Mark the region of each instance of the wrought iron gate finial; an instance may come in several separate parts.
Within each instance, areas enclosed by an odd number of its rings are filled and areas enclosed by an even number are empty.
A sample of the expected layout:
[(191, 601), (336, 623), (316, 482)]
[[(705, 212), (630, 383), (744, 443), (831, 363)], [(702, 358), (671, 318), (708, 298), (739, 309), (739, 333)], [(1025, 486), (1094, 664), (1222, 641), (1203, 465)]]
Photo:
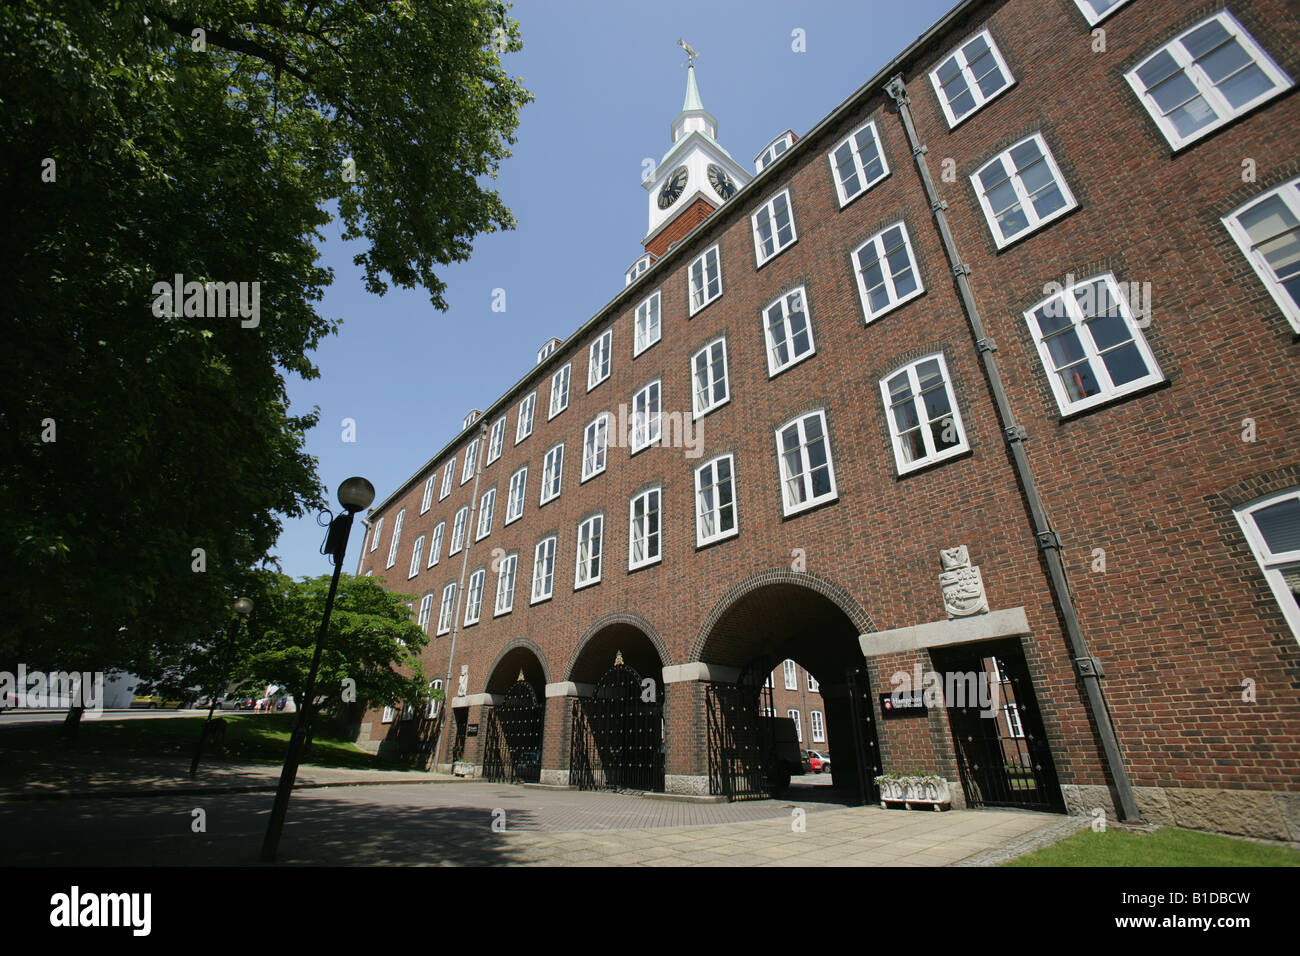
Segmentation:
[(625, 662), (620, 648), (616, 653), (613, 666), (623, 666)]

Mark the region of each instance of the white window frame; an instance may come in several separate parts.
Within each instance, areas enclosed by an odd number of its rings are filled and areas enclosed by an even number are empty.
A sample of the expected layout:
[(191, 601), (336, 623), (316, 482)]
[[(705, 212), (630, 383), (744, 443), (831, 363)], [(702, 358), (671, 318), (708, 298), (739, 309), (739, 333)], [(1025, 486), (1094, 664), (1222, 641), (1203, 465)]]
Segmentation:
[(431, 568), (435, 566), (439, 563), (441, 556), (441, 551), (445, 533), (445, 520), (437, 525), (433, 530), (429, 545), (428, 560), (426, 568)]
[[(1252, 211), (1258, 206), (1275, 199), (1280, 200), (1295, 219), (1300, 223), (1300, 176), (1253, 198), (1222, 219), (1223, 224), (1259, 277), (1295, 331), (1300, 335), (1300, 302), (1293, 299), (1279, 280), (1273, 268), (1252, 242), (1249, 234), (1240, 221), (1240, 217)], [(1300, 231), (1296, 239), (1300, 243)]]
[(810, 711), (810, 726), (812, 737), (812, 742), (817, 743), (824, 743), (826, 739), (825, 734), (825, 725), (824, 716), (821, 711), (815, 709)]
[(521, 401), (518, 407), (518, 411), (515, 444), (519, 444), (533, 432), (536, 398), (536, 390)]
[(551, 379), (551, 386), (548, 409), (548, 421), (565, 411), (569, 405), (572, 363), (570, 361), (554, 373)]
[[(1040, 132), (1024, 138), (991, 158), (970, 176), (970, 180), (996, 245), (1000, 249), (1033, 233), (1076, 208), (1078, 204), (1047, 143)], [(1020, 171), (1016, 170), (1011, 155), (1012, 151), (1030, 141), (1036, 142), (1041, 154), (1041, 160), (1052, 173), (1054, 184), (1065, 201), (1063, 206), (1045, 216), (1040, 217), (1025, 186)], [(1015, 193), (1018, 205), (1026, 219), (1025, 227), (1010, 235), (1004, 235), (981, 179), (981, 173), (999, 161), (1008, 176), (1007, 180)]]
[(1099, 13), (1095, 8), (1092, 0), (1074, 0), (1081, 12), (1090, 25), (1094, 26), (1106, 19), (1127, 4), (1130, 0), (1117, 0), (1107, 9)]
[[(1036, 345), (1043, 368), (1063, 416), (1069, 416), (1143, 389), (1164, 380), (1164, 376), (1113, 273), (1108, 272), (1082, 279), (1035, 304), (1023, 314)], [(1132, 340), (1149, 369), (1147, 375), (1118, 387), (1111, 384), (1110, 375), (1090, 334), (1082, 334), (1083, 315), (1073, 292), (1099, 280), (1106, 281), (1111, 300), (1118, 305), (1120, 315), (1132, 336)], [(1041, 333), (1035, 313), (1057, 298), (1063, 301), (1077, 337), (1084, 350), (1086, 362), (1101, 388), (1098, 394), (1073, 402), (1062, 385), (1047, 343)]]
[(496, 488), (492, 488), (484, 492), (479, 502), (479, 517), (475, 540), (477, 542), (489, 536), (491, 532), (495, 509)]
[(439, 494), (439, 501), (444, 500), (451, 492), (453, 488), (454, 478), (454, 473), (457, 459), (454, 457), (448, 461), (444, 469), (443, 478)]
[[(540, 540), (534, 549), (534, 565), (530, 597), (530, 605), (553, 598), (556, 559), (558, 544), (557, 537), (553, 535)], [(542, 584), (547, 585), (544, 593), (539, 589)]]
[(806, 680), (808, 692), (815, 693), (819, 693), (819, 683), (810, 671), (806, 671)]
[[(902, 475), (944, 461), (969, 450), (969, 442), (956, 399), (951, 375), (942, 352), (923, 356), (891, 371), (880, 379), (880, 389), (898, 474)], [(910, 462), (905, 461), (902, 452), (902, 437), (898, 432), (888, 383), (902, 373), (907, 374), (912, 394), (908, 400), (916, 405), (922, 394), (917, 373), (919, 365), (932, 360), (938, 362), (940, 368), (953, 422), (959, 438), (957, 444), (941, 450), (935, 449), (929, 428), (930, 420), (924, 418), (924, 402), (919, 403), (920, 432), (928, 453)]]
[(787, 709), (787, 717), (793, 721), (796, 731), (797, 740), (801, 745), (803, 742), (801, 718), (800, 710), (793, 708)]
[(463, 625), (470, 626), (479, 623), (481, 615), (482, 600), (486, 573), (486, 568), (479, 568), (471, 574), (466, 589), (466, 607)]
[[(949, 52), (929, 75), (936, 97), (950, 128), (954, 128), (977, 113), (986, 105), (996, 99), (1014, 86), (1016, 82), (989, 30), (985, 29), (969, 37)], [(966, 59), (965, 48), (972, 42), (981, 37), (986, 41), (995, 63), (1002, 73), (1006, 81), (999, 89), (988, 95), (983, 92)], [(960, 117), (956, 117), (944, 92), (938, 74), (941, 67), (953, 58), (957, 58), (958, 64), (975, 105)]]
[[(1230, 12), (1223, 10), (1200, 21), (1152, 52), (1126, 74), (1125, 78), (1157, 126), (1175, 151), (1180, 150), (1281, 94), (1294, 85), (1293, 81)], [(1217, 19), (1250, 57), (1252, 61), (1273, 83), (1272, 88), (1239, 107), (1232, 106), (1182, 44), (1183, 39), (1212, 21)], [(1168, 54), (1195, 88), (1199, 96), (1216, 115), (1216, 119), (1185, 136), (1181, 135), (1149, 94), (1137, 72), (1163, 53)]]
[(474, 473), (476, 465), (480, 439), (476, 436), (467, 446), (461, 475), (460, 484), (464, 484), (474, 477)]
[(427, 512), (431, 506), (435, 487), (436, 475), (436, 471), (426, 479), (421, 502), (420, 511), (421, 516)]
[(522, 517), (524, 511), (528, 468), (525, 464), (510, 477), (504, 526), (508, 525)]
[(469, 506), (464, 506), (456, 512), (448, 554), (449, 557), (458, 553), (464, 547), (469, 513)]
[[(662, 332), (662, 309), (661, 292), (657, 289), (637, 307), (634, 317), (633, 357), (635, 358), (660, 341)], [(642, 328), (644, 324), (645, 330), (643, 335)]]
[(422, 570), (420, 563), (423, 556), (423, 550), (425, 539), (425, 535), (419, 535), (414, 543), (411, 560), (408, 573), (408, 579), (412, 578)]
[[(784, 516), (790, 516), (838, 499), (838, 492), (826, 418), (825, 409), (818, 409), (798, 416), (777, 428), (774, 433), (780, 474), (783, 511)], [(809, 453), (808, 422), (814, 418), (820, 423), (821, 433), (820, 439), (825, 451), (825, 465), (831, 489), (820, 495), (813, 495), (812, 480), (812, 467)], [(798, 446), (792, 452), (788, 451), (783, 442), (783, 434), (792, 427), (797, 431)], [(793, 473), (787, 456), (790, 452), (798, 456), (799, 472)], [(803, 496), (803, 500), (797, 500), (791, 486), (797, 486)]]
[[(738, 483), (733, 453), (728, 453), (717, 456), (695, 469), (694, 488), (697, 547), (734, 537), (739, 534), (738, 493)], [(716, 489), (719, 485), (717, 478), (718, 467), (724, 460), (728, 463), (729, 469), (730, 500), (732, 527), (726, 531), (716, 530), (710, 535), (705, 534), (705, 512), (703, 508), (703, 485), (702, 480), (707, 470), (712, 483), (710, 487)], [(720, 528), (722, 510), (715, 493), (713, 505), (707, 513), (714, 518), (715, 527)]]
[(394, 722), (395, 712), (394, 707), (386, 705), (383, 709), (381, 717), (381, 723), (388, 724)]
[[(604, 514), (596, 514), (579, 523), (578, 528), (574, 586), (574, 591), (599, 583), (602, 579), (604, 534), (603, 529)], [(584, 558), (584, 544), (588, 552)], [(591, 544), (593, 539), (596, 543), (594, 549)]]
[(490, 432), (488, 451), (484, 463), (485, 467), (491, 464), (501, 456), (504, 442), (504, 434), (506, 423), (506, 416), (502, 415), (493, 425)]
[(652, 265), (656, 258), (650, 253), (646, 253), (637, 258), (625, 272), (625, 286), (630, 285)]
[(384, 520), (384, 516), (380, 516), (374, 526), (369, 551), (373, 552), (377, 549), (380, 539)]
[(1005, 702), (1002, 708), (1009, 738), (1025, 738), (1025, 733), (1019, 711), (1018, 704), (1014, 701)]
[(1287, 584), (1284, 575), (1286, 567), (1300, 563), (1300, 549), (1281, 552), (1272, 551), (1257, 525), (1254, 515), (1263, 509), (1280, 504), (1290, 499), (1300, 499), (1300, 489), (1292, 488), (1285, 491), (1271, 494), (1236, 509), (1234, 513), (1259, 567), (1294, 637), (1300, 642), (1300, 609)]
[(608, 463), (609, 434), (612, 420), (609, 413), (601, 413), (584, 428), (583, 447), (583, 457), (581, 469), (580, 484), (604, 472)]
[[(562, 482), (564, 458), (564, 443), (562, 442), (547, 451), (544, 461), (539, 507), (554, 499), (559, 497), (562, 491)], [(553, 493), (548, 494), (548, 488), (553, 485), (554, 489)]]
[[(656, 379), (637, 391), (634, 395), (632, 405), (632, 422), (630, 448), (630, 454), (634, 454), (659, 442), (662, 437), (662, 410), (663, 398), (662, 379)], [(638, 409), (644, 395), (645, 412), (641, 413)], [(655, 400), (651, 412), (651, 396), (652, 390)]]
[(513, 609), (513, 604), (517, 575), (518, 553), (512, 553), (501, 560), (498, 567), (498, 577), (494, 605), (494, 617), (510, 613)]
[[(688, 283), (689, 315), (694, 316), (722, 296), (723, 288), (720, 255), (720, 244), (715, 244), (692, 261), (687, 271)], [(710, 257), (716, 276), (717, 292), (705, 299), (709, 286), (713, 284), (709, 279), (709, 263)], [(698, 296), (696, 290), (696, 279), (698, 265), (702, 285)]]
[[(756, 268), (760, 268), (783, 252), (798, 241), (798, 235), (793, 213), (793, 207), (789, 189), (787, 188), (777, 193), (759, 207), (751, 216), (751, 225), (756, 257)], [(781, 227), (778, 222), (778, 208), (783, 199), (790, 237), (785, 243), (780, 242)], [(762, 237), (760, 220), (765, 217), (770, 232), (771, 252), (766, 252), (765, 241)]]
[[(833, 147), (828, 154), (828, 159), (834, 181), (840, 208), (843, 208), (889, 176), (890, 169), (875, 122), (871, 120), (861, 125)], [(850, 194), (840, 176), (841, 167), (836, 158), (836, 154), (845, 146), (849, 147), (855, 173), (859, 181), (859, 188)], [(874, 145), (881, 168), (880, 174), (873, 178), (868, 179), (866, 165), (861, 157), (864, 144), (861, 137), (865, 133), (869, 134), (871, 144)]]
[(442, 689), (443, 683), (442, 679), (434, 679), (429, 683), (430, 697), (426, 706), (426, 719), (434, 719), (438, 716), (440, 701), (433, 697), (433, 692)]
[[(810, 310), (805, 287), (802, 285), (783, 294), (763, 309), (762, 315), (769, 379), (794, 366), (815, 354), (816, 350), (813, 334)], [(802, 304), (802, 312), (808, 344), (807, 350), (797, 355), (794, 351), (795, 334), (791, 325), (790, 317), (793, 313), (790, 303), (796, 296)], [(790, 358), (784, 364), (776, 364), (777, 345), (784, 345)], [(773, 328), (779, 325), (782, 335), (780, 343), (775, 337)], [(773, 320), (773, 313), (779, 313), (779, 318)]]
[[(851, 254), (855, 277), (866, 323), (870, 323), (922, 295), (925, 289), (905, 221), (899, 220), (876, 233), (859, 245)], [(889, 250), (884, 247), (885, 235), (896, 228), (900, 229), (910, 268), (915, 279), (916, 289), (900, 297), (896, 292), (895, 276), (889, 271), (887, 257)], [(876, 260), (882, 263), (881, 270), (889, 300), (885, 306), (878, 310), (873, 309), (864, 277), (862, 253), (870, 247)]]
[(610, 377), (612, 366), (612, 329), (608, 329), (594, 340), (589, 348), (589, 358), (587, 392), (588, 392)]
[(767, 145), (755, 158), (755, 173), (760, 173), (793, 145), (794, 136), (792, 131), (787, 131), (779, 136)]
[(403, 508), (398, 513), (394, 523), (394, 528), (389, 553), (387, 559), (386, 568), (391, 568), (395, 564), (404, 520), (405, 508)]
[[(693, 414), (693, 419), (698, 419), (730, 402), (729, 374), (726, 336), (719, 336), (708, 343), (693, 355), (691, 361), (691, 375)], [(713, 359), (713, 349), (721, 343), (721, 369), (720, 378), (723, 388), (722, 398), (710, 401), (706, 406), (701, 404), (700, 374), (701, 372), (700, 359), (704, 359), (703, 371), (705, 375), (705, 395), (711, 398), (719, 379), (715, 374), (715, 363)]]
[(418, 617), (417, 624), (423, 632), (427, 634), (431, 616), (431, 612), (433, 597), (433, 592), (428, 592), (421, 599)]
[[(663, 553), (663, 502), (662, 487), (657, 486), (641, 492), (631, 498), (629, 505), (629, 571), (661, 562)], [(637, 503), (643, 503), (643, 517), (638, 521), (637, 512)], [(639, 544), (646, 556), (638, 560), (635, 555)], [(648, 554), (652, 543), (655, 549), (654, 555)], [(653, 508), (650, 502), (653, 495)]]
[(457, 584), (453, 581), (445, 586), (441, 596), (438, 624), (436, 635), (440, 636), (450, 632), (455, 612), (456, 590)]
[(785, 690), (797, 690), (798, 686), (798, 682), (797, 663), (791, 659), (787, 659), (783, 661), (783, 679)]

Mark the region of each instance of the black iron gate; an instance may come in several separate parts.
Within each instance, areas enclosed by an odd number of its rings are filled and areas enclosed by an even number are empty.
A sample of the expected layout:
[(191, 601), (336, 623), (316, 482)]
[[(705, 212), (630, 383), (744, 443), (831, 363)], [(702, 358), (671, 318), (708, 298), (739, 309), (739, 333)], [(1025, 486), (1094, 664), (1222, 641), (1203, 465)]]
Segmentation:
[(750, 664), (735, 683), (710, 682), (706, 690), (707, 738), (710, 794), (726, 796), (731, 801), (772, 797), (771, 768), (776, 747), (773, 726), (772, 688), (769, 679), (772, 669), (768, 661), (758, 661)]
[(865, 665), (849, 668), (846, 674), (849, 703), (849, 715), (852, 722), (852, 735), (856, 760), (856, 774), (859, 793), (862, 804), (867, 805), (878, 803), (880, 798), (875, 778), (883, 772), (878, 744), (868, 669)]
[(598, 680), (592, 697), (575, 699), (571, 713), (570, 784), (581, 789), (623, 789), (662, 792), (664, 788), (663, 711), (663, 688), (652, 678), (644, 678), (630, 665), (617, 663)]
[(507, 692), (503, 701), (489, 710), (484, 744), (483, 777), (489, 781), (512, 783), (539, 782), (544, 708), (534, 689), (527, 681), (519, 680)]
[(1063, 799), (1028, 668), (1018, 640), (933, 652), (936, 668), (948, 674), (973, 675), (992, 690), (984, 702), (949, 698), (947, 708), (966, 800), (969, 806), (1002, 806), (1046, 810), (1063, 810)]

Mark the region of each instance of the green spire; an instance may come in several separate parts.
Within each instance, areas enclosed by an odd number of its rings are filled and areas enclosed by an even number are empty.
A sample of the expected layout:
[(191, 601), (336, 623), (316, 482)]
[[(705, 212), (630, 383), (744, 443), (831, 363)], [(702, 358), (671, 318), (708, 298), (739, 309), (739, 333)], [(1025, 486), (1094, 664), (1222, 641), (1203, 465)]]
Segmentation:
[(704, 109), (698, 88), (694, 71), (693, 63), (688, 66), (687, 88), (684, 103), (682, 108), (682, 112)]

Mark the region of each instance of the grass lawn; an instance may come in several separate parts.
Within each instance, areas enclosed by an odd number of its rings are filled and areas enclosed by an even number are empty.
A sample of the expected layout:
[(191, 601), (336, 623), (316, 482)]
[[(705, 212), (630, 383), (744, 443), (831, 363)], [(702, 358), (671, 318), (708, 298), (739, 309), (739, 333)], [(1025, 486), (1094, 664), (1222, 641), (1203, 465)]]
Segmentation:
[[(0, 747), (7, 750), (58, 751), (85, 753), (111, 753), (142, 756), (191, 756), (206, 717), (177, 716), (120, 720), (83, 718), (74, 741), (66, 741), (59, 737), (60, 724), (4, 726), (0, 720)], [(286, 755), (295, 714), (234, 714), (226, 711), (225, 759), (238, 762), (282, 763)], [(377, 758), (348, 741), (326, 733), (314, 733), (310, 749), (302, 764), (326, 767), (383, 770), (408, 770), (412, 768)]]
[(1202, 832), (1170, 827), (1162, 827), (1152, 834), (1130, 832), (1112, 829), (1100, 833), (1087, 830), (1075, 834), (1053, 845), (1003, 864), (1014, 867), (1119, 867), (1124, 866), (1189, 867), (1212, 866), (1300, 866), (1300, 850), (1258, 844)]

